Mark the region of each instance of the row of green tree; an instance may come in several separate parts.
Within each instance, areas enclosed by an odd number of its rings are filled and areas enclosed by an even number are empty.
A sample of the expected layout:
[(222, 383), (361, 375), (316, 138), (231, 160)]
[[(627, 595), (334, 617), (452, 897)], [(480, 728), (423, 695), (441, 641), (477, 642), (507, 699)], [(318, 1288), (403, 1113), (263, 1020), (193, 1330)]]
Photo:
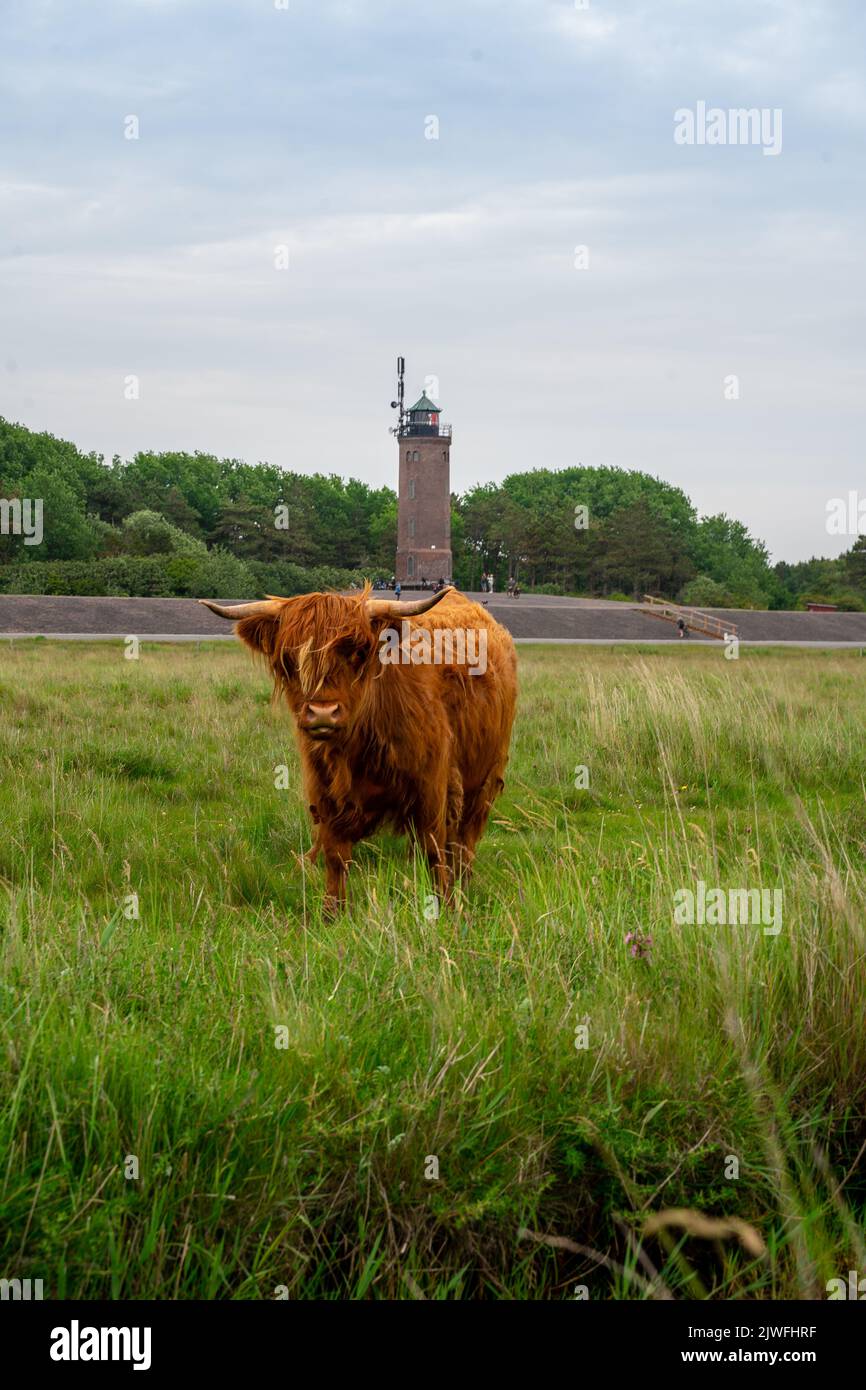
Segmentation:
[[(300, 474), (201, 453), (138, 453), (130, 461), (82, 453), (72, 443), (0, 420), (0, 592), (213, 595), (229, 598), (264, 592), (291, 593), (391, 576), (396, 545), (397, 498), (391, 490), (323, 474)], [(842, 558), (771, 567), (766, 547), (739, 522), (722, 515), (700, 518), (684, 491), (641, 472), (579, 467), (514, 474), (499, 484), (480, 485), (452, 501), (453, 577), (462, 588), (478, 588), (483, 571), (493, 572), (501, 589), (513, 575), (525, 590), (631, 598), (649, 592), (705, 606), (792, 607), (818, 597), (849, 607), (866, 607), (866, 554), (863, 537)], [(37, 546), (15, 530), (15, 499), (42, 499), (42, 534)]]

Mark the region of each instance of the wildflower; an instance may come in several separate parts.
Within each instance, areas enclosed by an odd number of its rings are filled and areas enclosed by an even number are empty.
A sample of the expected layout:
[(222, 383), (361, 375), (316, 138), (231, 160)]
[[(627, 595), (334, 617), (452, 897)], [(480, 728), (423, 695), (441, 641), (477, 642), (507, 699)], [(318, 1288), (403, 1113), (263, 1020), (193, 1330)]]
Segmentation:
[(625, 943), (632, 958), (649, 960), (652, 947), (652, 936), (641, 936), (638, 932), (632, 931), (625, 934)]

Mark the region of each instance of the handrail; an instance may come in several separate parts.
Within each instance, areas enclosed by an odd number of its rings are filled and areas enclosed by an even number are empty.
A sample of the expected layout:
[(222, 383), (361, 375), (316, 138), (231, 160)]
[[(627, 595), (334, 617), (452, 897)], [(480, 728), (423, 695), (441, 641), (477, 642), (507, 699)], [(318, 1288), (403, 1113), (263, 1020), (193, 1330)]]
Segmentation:
[(437, 425), (415, 425), (408, 423), (397, 428), (396, 432), (399, 438), (412, 437), (448, 438), (452, 437), (452, 425), (448, 423), (441, 423)]
[(723, 640), (738, 636), (738, 626), (701, 611), (664, 600), (652, 595), (643, 595), (643, 603), (650, 606), (641, 610), (649, 615), (676, 623), (682, 618), (689, 629)]

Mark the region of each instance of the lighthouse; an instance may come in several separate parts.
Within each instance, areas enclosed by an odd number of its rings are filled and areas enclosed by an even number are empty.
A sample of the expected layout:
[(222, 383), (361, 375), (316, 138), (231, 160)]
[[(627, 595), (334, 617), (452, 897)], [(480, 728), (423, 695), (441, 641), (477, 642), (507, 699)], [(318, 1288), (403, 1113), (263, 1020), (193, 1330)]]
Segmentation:
[(450, 471), (451, 426), (441, 422), (441, 407), (424, 392), (408, 410), (403, 408), (404, 358), (398, 358), (398, 399), (391, 406), (399, 411), (397, 426), (393, 429), (398, 445), (398, 520), (395, 574), (402, 586), (413, 587), (452, 578)]

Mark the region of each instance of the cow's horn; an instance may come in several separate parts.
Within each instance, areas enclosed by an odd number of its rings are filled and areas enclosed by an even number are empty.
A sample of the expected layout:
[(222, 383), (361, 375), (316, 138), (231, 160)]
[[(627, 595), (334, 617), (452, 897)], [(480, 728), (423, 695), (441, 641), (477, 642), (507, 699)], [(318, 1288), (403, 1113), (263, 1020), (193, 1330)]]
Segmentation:
[(405, 603), (395, 600), (367, 599), (366, 604), (367, 613), (370, 618), (377, 617), (400, 618), (415, 616), (425, 613), (435, 605), (448, 594), (454, 591), (452, 586), (448, 586), (426, 598)]
[(198, 601), (220, 617), (233, 621), (245, 618), (260, 618), (276, 616), (280, 609), (281, 603), (280, 599), (270, 599), (231, 606), (223, 606), (212, 601), (203, 599)]

